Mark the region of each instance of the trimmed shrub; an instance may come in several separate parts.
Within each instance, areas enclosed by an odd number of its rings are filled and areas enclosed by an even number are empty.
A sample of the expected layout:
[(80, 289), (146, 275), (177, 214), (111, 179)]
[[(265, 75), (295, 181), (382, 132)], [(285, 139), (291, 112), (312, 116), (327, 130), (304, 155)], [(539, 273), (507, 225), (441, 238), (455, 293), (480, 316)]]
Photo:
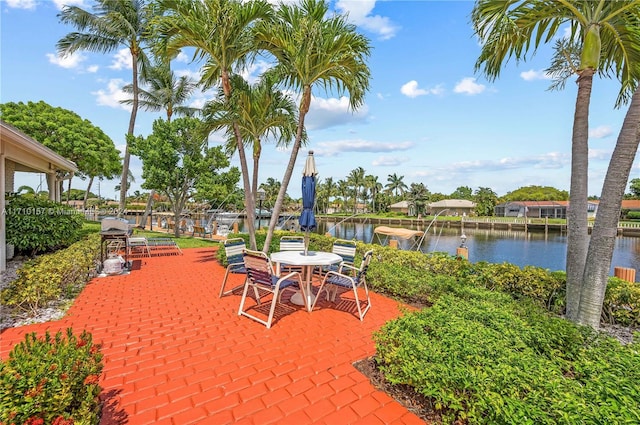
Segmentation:
[(640, 284), (625, 281), (616, 277), (609, 277), (603, 305), (603, 320), (612, 324), (619, 324), (625, 326), (640, 326)]
[(100, 346), (93, 343), (91, 334), (84, 331), (78, 339), (70, 328), (66, 331), (66, 337), (59, 331), (53, 339), (47, 332), (44, 338), (37, 338), (35, 333), (27, 334), (25, 340), (14, 347), (6, 361), (0, 361), (0, 422), (4, 424), (99, 424), (100, 412), (99, 394), (101, 389), (98, 383), (103, 366)]
[(92, 234), (86, 240), (77, 242), (66, 249), (50, 254), (43, 255), (33, 260), (26, 262), (17, 272), (18, 277), (7, 286), (0, 294), (0, 302), (5, 305), (15, 307), (23, 311), (32, 312), (61, 297), (71, 298), (78, 294), (84, 286), (94, 275), (100, 252), (100, 234)]
[(525, 300), (515, 301), (508, 295), (466, 285), (457, 287), (451, 294), (440, 297), (430, 308), (406, 315), (389, 323), (375, 335), (378, 365), (391, 383), (408, 385), (431, 400), (445, 423), (500, 424), (524, 423), (557, 424), (637, 423), (640, 418), (640, 342), (623, 347), (614, 339), (597, 335), (587, 328), (577, 327), (569, 321), (550, 316), (539, 307)]
[(78, 214), (73, 208), (39, 197), (26, 196), (14, 196), (9, 198), (7, 203), (6, 230), (7, 243), (14, 245), (16, 250), (32, 255), (57, 249), (68, 246), (78, 240), (78, 233), (84, 220), (82, 215)]

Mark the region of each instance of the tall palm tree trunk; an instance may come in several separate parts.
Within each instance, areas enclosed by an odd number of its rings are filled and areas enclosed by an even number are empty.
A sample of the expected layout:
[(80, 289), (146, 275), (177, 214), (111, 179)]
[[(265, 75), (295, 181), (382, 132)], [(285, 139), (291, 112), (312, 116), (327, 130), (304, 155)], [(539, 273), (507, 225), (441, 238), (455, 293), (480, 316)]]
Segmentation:
[(568, 231), (566, 265), (567, 279), (566, 298), (567, 302), (566, 313), (567, 318), (576, 321), (578, 310), (589, 241), (588, 228), (588, 137), (589, 110), (594, 70), (587, 67), (578, 78), (578, 90), (576, 102), (572, 140), (572, 153), (570, 199), (567, 215), (567, 222)]
[(579, 323), (598, 329), (601, 315), (614, 248), (621, 208), (621, 203), (631, 170), (640, 142), (640, 89), (636, 89), (626, 115), (614, 150), (610, 162), (604, 182), (599, 206), (589, 246), (577, 319)]
[[(249, 173), (244, 145), (238, 124), (234, 121), (233, 126), (233, 130), (236, 140), (238, 154), (241, 167), (241, 171), (245, 196), (245, 204), (247, 221), (246, 225), (250, 240), (250, 248), (255, 251), (257, 246), (255, 235), (255, 202), (249, 178)], [(231, 97), (231, 83), (229, 74), (227, 70), (222, 70), (221, 75), (222, 86), (227, 102)]]
[[(132, 51), (133, 85), (133, 100), (127, 136), (133, 138), (138, 108), (138, 97), (139, 93), (138, 80), (138, 55)], [(124, 213), (126, 202), (126, 197), (127, 191), (130, 160), (129, 145), (128, 139), (125, 146), (125, 150), (123, 162), (123, 168), (121, 178), (120, 197), (119, 204), (118, 217), (122, 217)]]
[(261, 154), (261, 145), (259, 139), (254, 143), (253, 154), (253, 164), (252, 187), (252, 193), (255, 200), (257, 196), (259, 175), (259, 161)]
[(311, 86), (305, 85), (303, 89), (303, 93), (299, 110), (298, 124), (296, 132), (296, 137), (292, 149), (290, 157), (276, 201), (272, 211), (271, 217), (263, 249), (265, 253), (268, 251), (282, 207), (287, 190), (290, 181), (301, 144), (304, 132), (304, 123), (307, 112), (308, 113), (311, 100)]

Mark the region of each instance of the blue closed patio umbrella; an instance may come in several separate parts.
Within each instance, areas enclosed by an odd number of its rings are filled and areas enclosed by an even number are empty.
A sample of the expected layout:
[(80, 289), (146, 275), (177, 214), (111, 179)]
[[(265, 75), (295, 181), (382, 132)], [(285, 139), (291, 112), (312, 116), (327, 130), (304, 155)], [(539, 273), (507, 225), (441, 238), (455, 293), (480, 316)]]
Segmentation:
[(317, 172), (313, 155), (313, 151), (310, 150), (303, 170), (302, 185), (302, 195), (303, 209), (299, 220), (300, 228), (305, 231), (305, 255), (307, 254), (309, 239), (309, 232), (317, 227), (314, 211), (316, 184), (316, 178)]

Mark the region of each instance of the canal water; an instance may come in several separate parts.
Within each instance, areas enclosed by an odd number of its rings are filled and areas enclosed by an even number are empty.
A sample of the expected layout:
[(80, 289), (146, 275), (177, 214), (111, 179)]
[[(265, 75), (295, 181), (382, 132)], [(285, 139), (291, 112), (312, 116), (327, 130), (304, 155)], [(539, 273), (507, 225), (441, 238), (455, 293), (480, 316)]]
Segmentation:
[[(565, 270), (565, 263), (567, 244), (567, 238), (565, 234), (554, 233), (513, 231), (474, 229), (465, 229), (466, 243), (469, 253), (469, 261), (474, 262), (484, 261), (494, 263), (508, 262), (522, 267), (530, 265), (552, 270)], [(354, 239), (370, 243), (387, 244), (384, 239), (380, 240), (374, 234), (375, 225), (368, 223), (342, 223), (319, 221), (315, 232), (321, 234), (329, 233), (334, 237), (346, 239)], [(437, 251), (454, 255), (461, 242), (461, 229), (430, 229), (420, 245), (420, 250), (425, 253)], [(612, 276), (614, 267), (636, 268), (636, 275), (640, 278), (640, 238), (630, 237), (618, 237), (616, 241), (611, 270)], [(399, 244), (402, 249), (410, 249), (413, 242), (400, 240)], [(262, 225), (268, 224), (263, 220)]]

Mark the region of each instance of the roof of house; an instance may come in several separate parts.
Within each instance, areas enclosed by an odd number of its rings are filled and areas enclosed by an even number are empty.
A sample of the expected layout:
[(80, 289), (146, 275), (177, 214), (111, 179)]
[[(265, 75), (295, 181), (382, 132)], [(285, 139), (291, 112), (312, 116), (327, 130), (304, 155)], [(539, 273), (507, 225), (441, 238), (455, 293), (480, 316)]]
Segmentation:
[(408, 208), (409, 206), (409, 202), (407, 201), (401, 201), (390, 205), (389, 208)]
[(61, 170), (74, 172), (78, 171), (75, 163), (63, 157), (4, 121), (0, 120), (0, 130), (3, 146), (6, 142), (5, 153), (6, 158), (19, 164), (15, 171), (50, 172), (53, 170)]
[(640, 210), (640, 200), (636, 200), (628, 199), (626, 200), (622, 200), (622, 201), (621, 205), (622, 209), (636, 210)]
[(447, 199), (436, 202), (428, 204), (430, 208), (475, 208), (476, 204), (472, 201), (461, 199)]

